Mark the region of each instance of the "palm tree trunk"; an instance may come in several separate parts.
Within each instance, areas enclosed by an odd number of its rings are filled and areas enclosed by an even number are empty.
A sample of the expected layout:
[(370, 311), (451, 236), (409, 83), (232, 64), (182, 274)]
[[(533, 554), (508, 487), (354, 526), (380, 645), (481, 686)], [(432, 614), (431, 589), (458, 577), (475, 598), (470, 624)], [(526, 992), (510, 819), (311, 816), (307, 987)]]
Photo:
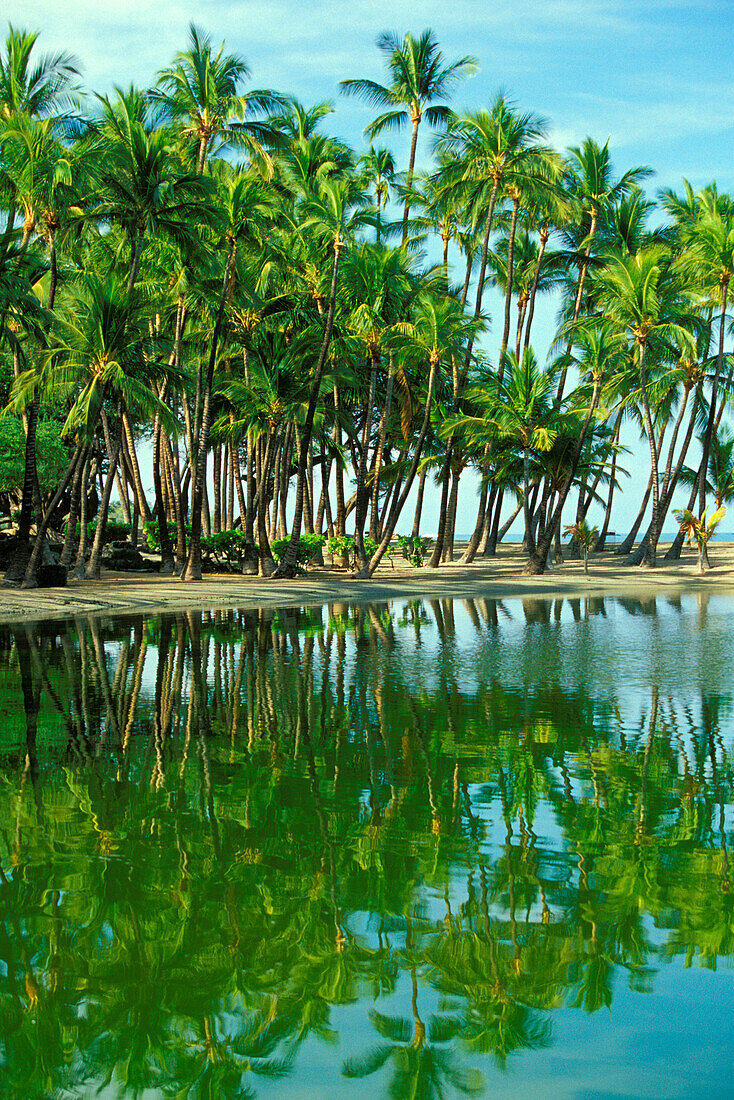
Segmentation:
[(100, 579), (101, 555), (104, 544), (104, 537), (108, 514), (112, 488), (115, 481), (117, 466), (122, 445), (122, 434), (123, 428), (121, 417), (120, 419), (114, 453), (110, 456), (108, 471), (98, 512), (96, 529), (90, 556), (85, 575), (87, 579)]
[(290, 542), (274, 575), (278, 577), (293, 577), (296, 572), (303, 511), (304, 487), (306, 472), (306, 450), (310, 448), (316, 407), (320, 393), (322, 379), (332, 333), (335, 309), (338, 274), (339, 258), (343, 243), (342, 239), (339, 235), (334, 242), (334, 255), (328, 313), (321, 350), (314, 374), (310, 396), (302, 436), (303, 442), (301, 458), (299, 458), (293, 523)]
[(368, 498), (366, 483), (370, 428), (373, 414), (376, 385), (376, 379), (378, 358), (373, 353), (371, 360), (370, 381), (364, 419), (356, 484), (357, 504), (355, 515), (355, 563), (358, 570), (365, 568), (367, 561), (365, 552), (363, 535), (367, 512)]
[[(587, 247), (582, 257), (572, 319), (575, 323), (579, 316), (588, 264), (591, 252), (591, 245), (595, 236), (598, 216), (597, 210), (593, 209), (591, 213), (590, 229), (587, 241)], [(563, 396), (568, 367), (564, 366), (560, 377), (556, 400), (560, 402)], [(566, 350), (566, 360), (570, 355), (573, 338), (570, 336)]]
[(423, 421), (415, 447), (413, 458), (400, 497), (393, 506), (380, 545), (370, 561), (366, 571), (362, 570), (356, 576), (367, 577), (372, 577), (388, 547), (394, 533), (398, 520), (411, 489), (420, 461), (423, 446), (430, 423), (430, 416), (433, 393), (438, 364), (438, 359), (434, 358), (431, 363), (429, 374), (428, 387)]
[(522, 509), (524, 504), (523, 500), (520, 500), (515, 507), (508, 518), (499, 530), (498, 530), (495, 542), (495, 548), (502, 540), (507, 533)]
[(123, 413), (123, 421), (127, 451), (133, 478), (134, 491), (138, 501), (138, 508), (142, 519), (146, 522), (151, 522), (152, 516), (143, 487), (131, 423), (127, 409)]
[[(648, 438), (651, 456), (652, 484), (652, 505), (651, 528), (653, 532), (657, 530), (660, 498), (660, 489), (658, 467), (658, 454), (648, 395), (645, 365), (646, 351), (646, 343), (639, 343), (639, 368), (644, 421)], [(656, 546), (651, 543), (648, 548), (647, 556), (641, 564), (654, 569), (656, 563)]]
[(217, 445), (212, 448), (212, 469), (213, 499), (212, 530), (214, 534), (220, 533), (222, 529), (221, 515), (222, 511), (222, 450), (221, 446)]
[(498, 362), (498, 384), (501, 384), (504, 373), (505, 363), (505, 357), (509, 339), (511, 316), (511, 308), (513, 284), (514, 250), (520, 196), (517, 192), (513, 198), (513, 203), (508, 243), (505, 302), (504, 311), (504, 323), (502, 339)]
[(416, 506), (412, 530), (412, 537), (415, 538), (419, 536), (423, 503), (425, 484), (427, 475), (427, 471), (423, 470), (419, 476), (417, 496)]
[(161, 574), (172, 575), (175, 568), (174, 564), (173, 549), (168, 526), (168, 517), (163, 497), (161, 473), (162, 460), (161, 449), (161, 437), (162, 427), (157, 417), (154, 434), (153, 472), (156, 516), (158, 527), (161, 557)]
[(525, 541), (526, 549), (529, 554), (533, 553), (535, 548), (532, 527), (532, 515), (530, 503), (530, 480), (529, 475), (530, 455), (530, 451), (529, 447), (526, 443), (523, 449), (523, 474), (524, 498), (523, 502), (525, 523)]
[(421, 119), (421, 115), (414, 113), (412, 119), (412, 132), (408, 168), (406, 176), (406, 196), (403, 215), (402, 242), (402, 247), (406, 246), (408, 234), (408, 222), (410, 210), (410, 200), (409, 196), (413, 177), (417, 146), (418, 132)]
[[(729, 282), (728, 278), (722, 282), (722, 310), (720, 323), (717, 362), (712, 386), (708, 420), (704, 437), (702, 451), (702, 468), (704, 472), (699, 487), (699, 514), (703, 515), (705, 508), (706, 485), (709, 457), (715, 422), (718, 387), (723, 362), (726, 318)], [(704, 543), (703, 554), (704, 563), (708, 564), (708, 558), (706, 546)]]
[(92, 459), (91, 450), (83, 467), (80, 497), (80, 534), (74, 568), (72, 575), (77, 579), (82, 579), (85, 573), (86, 563), (86, 555), (88, 543), (88, 502), (90, 471)]
[(229, 244), (227, 259), (225, 265), (218, 308), (211, 345), (203, 397), (201, 432), (198, 440), (195, 471), (193, 478), (191, 533), (188, 558), (181, 579), (185, 581), (201, 580), (201, 541), (202, 519), (201, 514), (206, 478), (207, 452), (212, 412), (212, 393), (218, 346), (222, 327), (235, 243), (233, 238)]
[(370, 528), (369, 533), (371, 538), (377, 540), (380, 535), (379, 512), (379, 495), (380, 479), (388, 419), (392, 400), (393, 380), (393, 373), (391, 368), (388, 375), (385, 400), (381, 416), (378, 432), (378, 439), (374, 462)]
[(530, 296), (526, 322), (525, 326), (524, 349), (529, 348), (531, 328), (534, 316), (536, 295), (544, 255), (549, 237), (549, 233), (547, 227), (543, 227), (540, 232), (540, 245)]
[(667, 459), (660, 496), (660, 504), (656, 527), (651, 529), (647, 542), (646, 555), (650, 554), (651, 548), (656, 551), (665, 521), (692, 436), (697, 415), (698, 393), (695, 397), (686, 435), (683, 441), (675, 471), (673, 471), (672, 466), (679, 429), (687, 406), (690, 390), (686, 387), (684, 396), (669, 447)]
[(546, 568), (548, 555), (556, 529), (560, 529), (560, 525), (563, 509), (577, 470), (587, 433), (597, 406), (601, 379), (595, 376), (592, 399), (579, 435), (572, 459), (570, 468), (563, 486), (559, 493), (558, 503), (542, 537), (538, 542), (535, 551), (526, 564), (523, 571), (527, 575), (540, 575), (544, 573)]
[(445, 543), (442, 558), (443, 562), (452, 562), (454, 552), (455, 524), (457, 508), (459, 487), (462, 469), (458, 467), (453, 474), (450, 494), (448, 504)]
[(47, 531), (54, 513), (79, 465), (84, 463), (86, 455), (86, 444), (79, 442), (69, 463), (66, 471), (48, 507), (39, 527), (31, 555), (29, 559), (22, 585), (23, 588), (33, 588), (37, 587), (36, 575), (41, 559)]
[[(606, 504), (604, 520), (601, 531), (594, 548), (595, 553), (603, 551), (608, 533), (611, 519), (612, 507), (616, 483), (616, 472), (618, 453), (616, 449), (613, 451), (609, 490)], [(618, 443), (620, 435), (623, 413), (620, 411), (617, 421), (613, 442)]]
[[(495, 177), (489, 202), (485, 226), (474, 316), (475, 320), (480, 318), (488, 258), (489, 243), (500, 179)], [(448, 439), (446, 458), (442, 472), (442, 492), (441, 509), (439, 515), (439, 526), (435, 545), (430, 559), (427, 565), (432, 568), (437, 568), (442, 558), (445, 529), (445, 519), (448, 496), (448, 479), (450, 475), (451, 455), (453, 448), (453, 436)], [(458, 387), (460, 396), (470, 367), (474, 341), (472, 337), (468, 343), (465, 361)], [(479, 541), (472, 536), (469, 546), (460, 560), (461, 564), (473, 561)]]

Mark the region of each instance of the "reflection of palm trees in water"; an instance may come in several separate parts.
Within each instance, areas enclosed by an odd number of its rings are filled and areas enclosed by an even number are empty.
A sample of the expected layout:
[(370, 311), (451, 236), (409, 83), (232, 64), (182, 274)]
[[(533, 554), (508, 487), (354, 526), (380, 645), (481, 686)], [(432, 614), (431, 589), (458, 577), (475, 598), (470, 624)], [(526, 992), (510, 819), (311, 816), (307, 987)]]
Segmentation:
[[(473, 1091), (479, 1080), (459, 1058), (491, 1054), (499, 1061), (550, 1043), (552, 1008), (562, 1002), (594, 1010), (612, 1000), (617, 972), (626, 971), (634, 988), (649, 988), (656, 954), (698, 956), (709, 966), (732, 951), (730, 874), (725, 814), (731, 801), (730, 714), (714, 692), (681, 701), (655, 686), (633, 723), (625, 700), (540, 680), (522, 663), (523, 686), (481, 657), (488, 642), (493, 659), (513, 642), (502, 631), (515, 607), (486, 601), (412, 605), (399, 614), (385, 606), (318, 613), (190, 613), (147, 622), (80, 621), (55, 630), (17, 627), (12, 647), (0, 645), (0, 683), (17, 685), (22, 717), (19, 752), (0, 758), (9, 797), (0, 806), (0, 904), (9, 915), (0, 936), (0, 1029), (8, 1072), (20, 1081), (25, 1063), (70, 1088), (64, 1051), (77, 1044), (87, 1062), (119, 1075), (131, 1054), (128, 1087), (154, 1086), (162, 1078), (243, 1095), (250, 1070), (298, 1073), (297, 1055), (306, 1037), (337, 1038), (335, 1006), (390, 995), (399, 1006), (372, 1005), (377, 1046), (343, 1066), (349, 1075), (389, 1070), (392, 1089)], [(532, 608), (533, 631), (560, 633), (544, 609)], [(649, 943), (644, 932), (648, 913), (657, 921), (662, 947)], [(592, 599), (577, 611), (591, 623), (603, 613)]]

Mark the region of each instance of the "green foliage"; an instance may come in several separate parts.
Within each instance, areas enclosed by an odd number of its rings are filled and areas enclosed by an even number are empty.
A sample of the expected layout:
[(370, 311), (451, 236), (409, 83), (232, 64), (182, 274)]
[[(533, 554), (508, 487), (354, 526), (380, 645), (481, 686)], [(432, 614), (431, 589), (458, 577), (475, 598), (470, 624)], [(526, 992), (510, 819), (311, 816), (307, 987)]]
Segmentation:
[(248, 542), (244, 531), (238, 528), (213, 534), (207, 537), (202, 537), (201, 544), (203, 554), (216, 560), (223, 560), (230, 566), (241, 568), (245, 558), (255, 556), (256, 550), (252, 543)]
[[(325, 535), (315, 534), (300, 534), (297, 560), (299, 565), (306, 565), (326, 542)], [(282, 558), (290, 542), (290, 538), (286, 538), (271, 542), (271, 548), (274, 560), (278, 563)]]
[[(347, 559), (347, 565), (354, 568), (356, 561), (356, 544), (353, 536), (331, 536), (327, 543), (327, 550), (332, 557), (342, 557)], [(364, 543), (365, 554), (368, 561), (377, 550), (379, 545), (371, 536), (365, 536)]]
[[(154, 520), (143, 523), (143, 532), (148, 549), (152, 552), (159, 552), (161, 548), (158, 522)], [(167, 526), (170, 540), (175, 544), (176, 536), (176, 527), (174, 523), (168, 522)]]
[(430, 543), (430, 539), (420, 536), (404, 535), (397, 538), (397, 545), (401, 550), (403, 558), (415, 567), (422, 567)]
[[(0, 419), (0, 492), (14, 492), (22, 489), (25, 464), (25, 435), (20, 417), (7, 416)], [(60, 425), (54, 421), (40, 421), (37, 427), (37, 465), (40, 489), (43, 494), (50, 492), (60, 481), (69, 459), (69, 453), (60, 436)]]

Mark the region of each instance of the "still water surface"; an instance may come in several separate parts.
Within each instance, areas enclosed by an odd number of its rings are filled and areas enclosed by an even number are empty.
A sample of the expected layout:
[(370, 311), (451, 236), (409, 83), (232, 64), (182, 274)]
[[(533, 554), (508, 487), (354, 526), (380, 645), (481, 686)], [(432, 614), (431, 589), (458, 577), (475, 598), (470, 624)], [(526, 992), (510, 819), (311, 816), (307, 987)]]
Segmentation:
[(732, 803), (734, 599), (700, 596), (680, 600), (424, 601), (274, 612), (218, 612), (132, 619), (93, 619), (0, 628), (0, 1097), (416, 1097), (721, 1097), (733, 1095), (734, 921), (731, 856), (734, 828)]

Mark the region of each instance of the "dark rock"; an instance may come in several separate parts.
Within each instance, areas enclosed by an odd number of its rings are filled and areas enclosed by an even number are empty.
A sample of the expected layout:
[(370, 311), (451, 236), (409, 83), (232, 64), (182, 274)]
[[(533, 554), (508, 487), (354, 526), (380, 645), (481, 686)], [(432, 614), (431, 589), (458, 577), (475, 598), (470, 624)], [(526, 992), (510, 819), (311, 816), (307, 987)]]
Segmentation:
[(102, 555), (102, 564), (108, 569), (113, 571), (134, 572), (157, 572), (160, 568), (160, 563), (144, 558), (137, 548), (125, 541), (113, 541), (107, 545)]
[(67, 568), (59, 564), (43, 564), (38, 567), (36, 577), (37, 583), (39, 588), (64, 587), (67, 585)]

